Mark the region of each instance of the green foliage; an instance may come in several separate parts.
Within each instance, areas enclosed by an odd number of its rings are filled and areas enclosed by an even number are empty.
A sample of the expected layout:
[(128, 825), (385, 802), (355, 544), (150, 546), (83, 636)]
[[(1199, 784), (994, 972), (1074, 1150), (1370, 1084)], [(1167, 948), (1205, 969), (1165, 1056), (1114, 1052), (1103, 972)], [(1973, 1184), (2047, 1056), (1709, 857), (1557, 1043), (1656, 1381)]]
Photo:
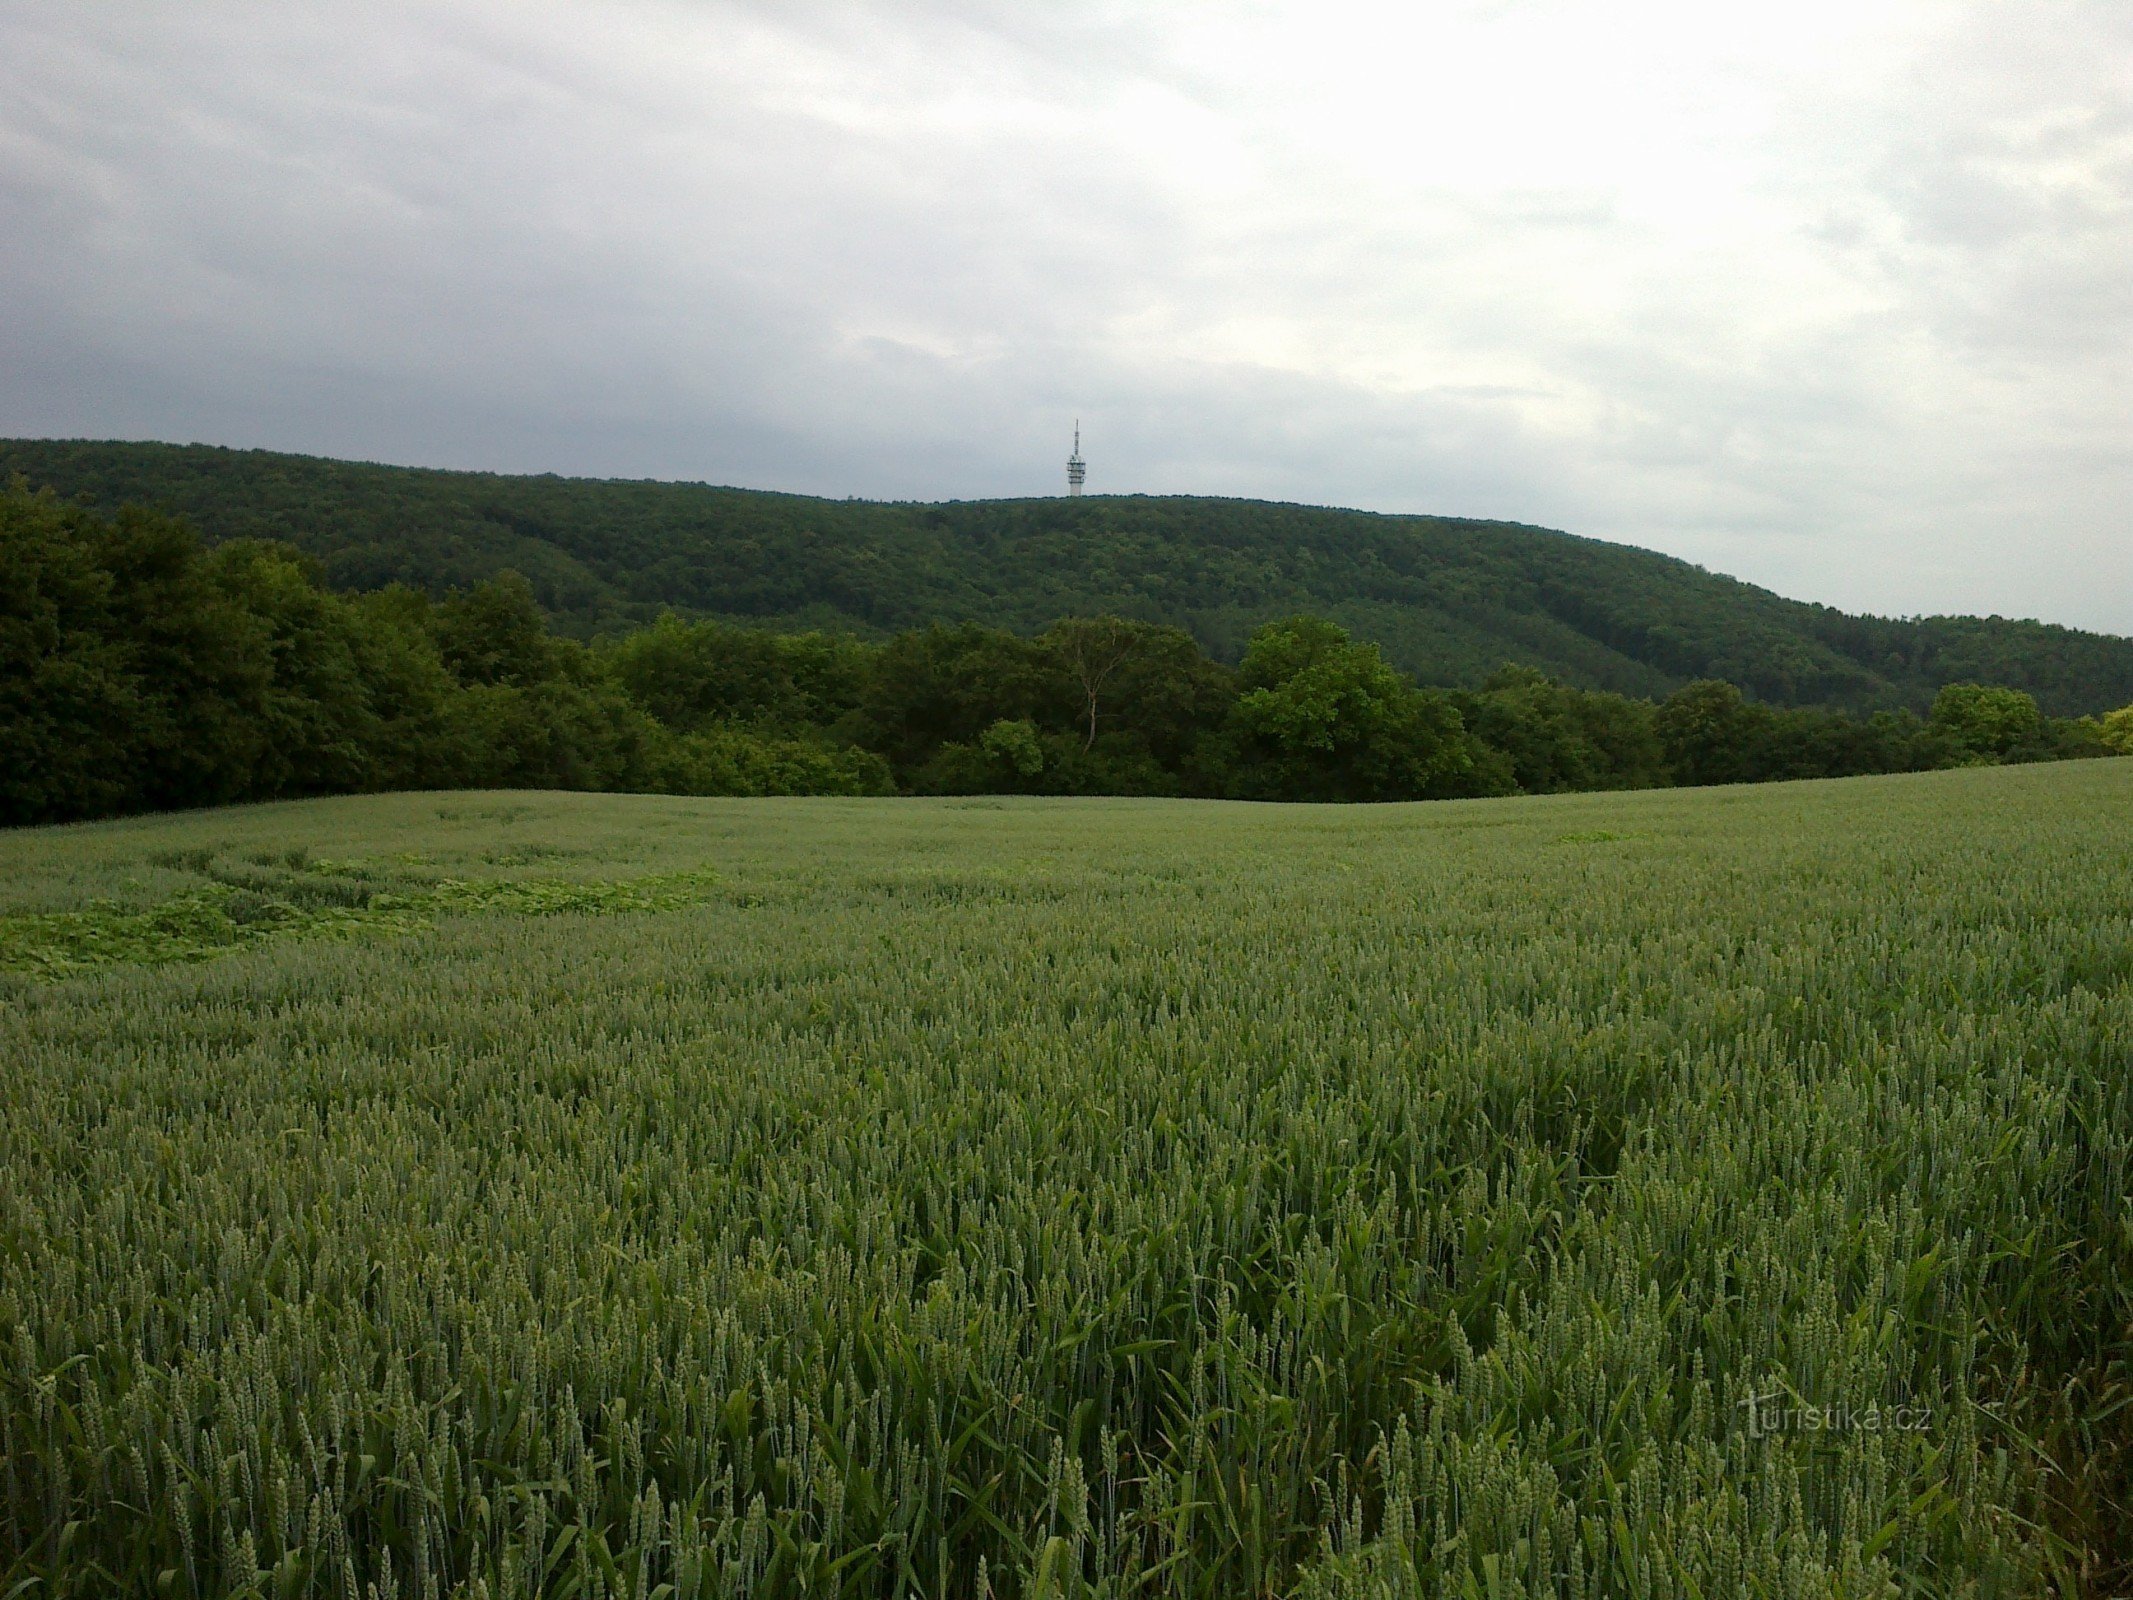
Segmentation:
[(1675, 782), (1693, 785), (1859, 775), (1869, 773), (1925, 770), (1959, 763), (1962, 753), (1941, 726), (1929, 726), (1908, 712), (1881, 712), (1863, 721), (1809, 708), (1775, 708), (1746, 700), (1734, 685), (1707, 681), (1684, 686), (1657, 709), (1652, 725)]
[(1216, 723), (1226, 711), (1232, 690), (1228, 674), (1204, 656), (1185, 630), (1112, 616), (1061, 619), (1039, 636), (1038, 644), (1062, 664), (1075, 692), (1085, 725), (1084, 751), (1092, 750), (1105, 732), (1123, 732), (1148, 756), (1167, 765), (1180, 765), (1199, 731)]
[(1759, 709), (1750, 706), (1735, 685), (1707, 679), (1682, 687), (1657, 710), (1654, 726), (1669, 765), (1679, 782), (1690, 784), (1715, 784), (1742, 781), (1750, 775), (1752, 733)]
[(980, 736), (979, 747), (989, 756), (1003, 764), (1014, 774), (1025, 779), (1036, 777), (1044, 768), (1044, 754), (1035, 724), (1027, 720), (1002, 720), (994, 723)]
[[(1335, 622), (1300, 615), (1258, 629), (1237, 673), (1210, 659), (1184, 630), (1115, 616), (1059, 619), (1033, 638), (975, 624), (935, 625), (874, 642), (828, 633), (782, 633), (672, 616), (590, 647), (552, 633), (527, 581), (510, 571), (437, 601), (404, 586), (352, 597), (329, 593), (288, 547), (247, 541), (204, 547), (182, 523), (132, 508), (109, 521), (18, 488), (0, 497), (0, 729), (27, 758), (0, 774), (0, 824), (318, 793), (414, 787), (516, 787), (738, 795), (936, 793), (1158, 794), (1357, 801), (1829, 776), (1936, 767), (1968, 759), (2044, 760), (2109, 753), (2101, 723), (2040, 717), (2027, 697), (1967, 688), (1945, 691), (1937, 720), (1766, 706), (1717, 681), (1686, 686), (1662, 707), (1505, 667), (1478, 693), (1423, 690)], [(1995, 705), (2024, 713), (1996, 733), (1980, 720)]]
[(702, 870), (613, 881), (495, 879), (471, 880), (438, 875), (407, 862), (309, 861), (230, 863), (203, 851), (163, 862), (206, 879), (144, 910), (92, 904), (79, 910), (0, 916), (0, 970), (54, 980), (117, 964), (151, 965), (208, 959), (247, 946), (293, 937), (330, 938), (409, 934), (431, 928), (439, 916), (489, 914), (541, 915), (665, 911), (700, 900), (714, 888), (717, 875)]
[(2032, 696), (2014, 689), (1959, 682), (1943, 687), (1934, 699), (1929, 725), (1948, 736), (1965, 755), (1976, 760), (2005, 761), (2036, 741), (2044, 730), (2044, 721)]
[[(861, 710), (847, 725), (894, 764), (920, 793), (966, 793), (1000, 789), (1085, 794), (1173, 794), (1218, 790), (1224, 780), (1212, 748), (1237, 698), (1232, 673), (1206, 657), (1182, 630), (1109, 617), (1060, 620), (1033, 640), (975, 626), (933, 628), (894, 637), (873, 654), (865, 669)], [(1026, 739), (1018, 755), (1004, 756), (994, 730), (1002, 724), (1026, 727), (1038, 743), (1034, 762)]]
[(0, 777), (0, 822), (137, 808), (200, 805), (243, 797), (354, 787), (365, 777), (376, 718), (359, 677), (354, 607), (317, 589), (288, 551), (242, 542), (206, 552), (182, 525), (133, 508), (107, 521), (14, 487), (0, 497), (0, 722), (9, 732), (10, 759)]
[(888, 795), (897, 791), (889, 764), (868, 751), (808, 738), (778, 737), (738, 727), (716, 725), (661, 742), (649, 760), (647, 789), (670, 794), (760, 796), (805, 795), (842, 796)]
[(1449, 793), (1472, 765), (1469, 743), (1457, 711), (1445, 697), (1418, 689), (1386, 664), (1376, 646), (1353, 643), (1344, 629), (1321, 619), (1297, 617), (1264, 626), (1253, 635), (1239, 670), (1240, 695), (1234, 716), (1240, 737), (1234, 791), (1246, 797), (1354, 801), (1411, 799)]
[(2133, 704), (2108, 713), (2099, 720), (2099, 741), (2111, 752), (2118, 755), (2133, 755)]
[(93, 814), (119, 808), (128, 782), (126, 754), (136, 719), (144, 713), (128, 641), (114, 636), (108, 623), (114, 578), (93, 541), (82, 534), (87, 517), (52, 500), (12, 493), (0, 500), (0, 726), (6, 730), (6, 760), (0, 763), (0, 820)]
[[(699, 715), (668, 728), (631, 697), (628, 677), (576, 642), (552, 636), (525, 580), (509, 572), (437, 602), (404, 587), (348, 598), (325, 591), (288, 547), (245, 541), (206, 549), (182, 522), (130, 507), (109, 521), (17, 486), (0, 495), (0, 727), (12, 758), (0, 772), (0, 824), (327, 792), (421, 786), (520, 786), (750, 794), (887, 792), (893, 784), (882, 761), (823, 731), (760, 730)], [(780, 639), (770, 648), (813, 693), (851, 667), (851, 647)], [(821, 703), (796, 690), (801, 712)]]
[(686, 623), (669, 613), (652, 626), (626, 634), (606, 647), (604, 660), (615, 679), (638, 705), (671, 728), (693, 732), (721, 722), (787, 727), (798, 723), (830, 725), (857, 708), (873, 652), (854, 638), (816, 633), (782, 634), (709, 622)]
[(545, 683), (569, 671), (569, 656), (548, 631), (547, 622), (527, 580), (518, 572), (507, 570), (464, 591), (451, 593), (438, 609), (432, 626), (442, 660), (458, 681), (470, 685), (527, 687)]
[(13, 471), (110, 509), (134, 501), (189, 515), (212, 539), (287, 539), (318, 561), (333, 588), (366, 591), (400, 581), (442, 595), (514, 569), (567, 631), (586, 637), (652, 621), (665, 609), (777, 627), (884, 633), (967, 621), (1031, 636), (1061, 617), (1114, 616), (1183, 627), (1215, 659), (1233, 663), (1258, 625), (1300, 612), (1332, 618), (1426, 685), (1477, 687), (1507, 659), (1528, 663), (1569, 686), (1658, 700), (1693, 679), (1724, 678), (1764, 704), (1923, 711), (1940, 685), (1968, 679), (2026, 690), (2053, 716), (2095, 714), (2133, 699), (2133, 641), (2001, 618), (1878, 619), (1791, 601), (1662, 555), (1513, 524), (1184, 497), (1103, 497), (915, 505), (822, 500), (686, 484), (633, 483), (427, 471), (195, 446), (0, 440), (0, 478)]
[(2003, 1596), (2123, 1593), (2133, 1269), (2123, 1198), (2133, 1159), (2133, 764), (2101, 761), (1727, 792), (1665, 791), (1333, 810), (1128, 801), (773, 802), (543, 794), (356, 797), (0, 835), (0, 916), (151, 910), (202, 881), (327, 913), (350, 860), (434, 884), (679, 884), (673, 903), (623, 916), (443, 915), (393, 936), (266, 938), (207, 960), (0, 984), (0, 1594), (102, 1596), (1012, 1597)]
[(938, 625), (895, 636), (880, 648), (867, 675), (860, 713), (866, 730), (863, 741), (901, 769), (917, 767), (943, 745), (974, 745), (987, 728), (1002, 720), (1062, 725), (1074, 712), (1073, 691), (1062, 664), (1030, 641), (1000, 630), (969, 624), (953, 627)]
[(1454, 702), (1476, 737), (1505, 754), (1516, 791), (1541, 793), (1658, 786), (1670, 781), (1666, 754), (1655, 723), (1655, 708), (1648, 702), (1583, 690), (1551, 680), (1533, 668), (1508, 665), (1489, 678), (1482, 692), (1457, 695)]

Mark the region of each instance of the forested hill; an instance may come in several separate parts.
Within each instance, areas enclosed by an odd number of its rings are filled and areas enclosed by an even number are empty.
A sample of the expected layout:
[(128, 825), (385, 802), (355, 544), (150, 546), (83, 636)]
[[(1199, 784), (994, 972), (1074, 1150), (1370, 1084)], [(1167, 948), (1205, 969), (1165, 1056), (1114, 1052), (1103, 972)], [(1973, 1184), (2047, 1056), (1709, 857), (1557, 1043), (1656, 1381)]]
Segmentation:
[(981, 621), (1031, 632), (1062, 616), (1108, 613), (1187, 626), (1212, 653), (1234, 661), (1257, 623), (1300, 610), (1335, 618), (1427, 683), (1470, 685), (1512, 660), (1578, 685), (1660, 697), (1692, 678), (1723, 677), (1776, 704), (1922, 707), (1943, 682), (1972, 680), (2026, 689), (2052, 714), (2081, 715), (2133, 702), (2133, 640), (1999, 618), (1874, 619), (1794, 601), (1660, 554), (1515, 524), (1192, 497), (1098, 497), (920, 504), (837, 501), (692, 484), (491, 475), (373, 465), (201, 445), (0, 440), (0, 481), (16, 476), (107, 508), (134, 501), (185, 514), (211, 539), (280, 538), (312, 554), (332, 586), (365, 590), (397, 581), (442, 591), (515, 567), (564, 626), (584, 635), (653, 618), (663, 609), (787, 626), (895, 630), (938, 621)]

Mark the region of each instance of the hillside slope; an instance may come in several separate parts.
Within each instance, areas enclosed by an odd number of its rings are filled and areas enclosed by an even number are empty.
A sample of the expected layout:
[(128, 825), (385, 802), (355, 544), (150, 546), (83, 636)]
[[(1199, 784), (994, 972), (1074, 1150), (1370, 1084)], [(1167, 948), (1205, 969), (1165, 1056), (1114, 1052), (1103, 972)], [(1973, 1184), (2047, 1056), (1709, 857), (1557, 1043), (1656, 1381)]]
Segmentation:
[(439, 590), (516, 567), (567, 625), (586, 633), (652, 617), (665, 608), (772, 624), (885, 630), (962, 619), (1033, 630), (1062, 615), (1108, 612), (1187, 625), (1212, 652), (1234, 659), (1251, 628), (1269, 617), (1306, 609), (1341, 621), (1426, 682), (1472, 684), (1507, 660), (1528, 663), (1581, 686), (1660, 696), (1695, 676), (1724, 676), (1771, 702), (1869, 708), (1926, 702), (1941, 683), (1974, 678), (2028, 689), (2053, 714), (2082, 714), (2133, 701), (2133, 640), (1998, 618), (1871, 619), (1791, 600), (1663, 555), (1523, 525), (1189, 497), (1105, 497), (913, 504), (838, 501), (693, 484), (506, 476), (349, 463), (260, 451), (138, 443), (0, 440), (0, 473), (106, 506), (144, 502), (188, 515), (209, 538), (278, 537), (311, 553), (333, 585), (362, 589), (399, 581)]

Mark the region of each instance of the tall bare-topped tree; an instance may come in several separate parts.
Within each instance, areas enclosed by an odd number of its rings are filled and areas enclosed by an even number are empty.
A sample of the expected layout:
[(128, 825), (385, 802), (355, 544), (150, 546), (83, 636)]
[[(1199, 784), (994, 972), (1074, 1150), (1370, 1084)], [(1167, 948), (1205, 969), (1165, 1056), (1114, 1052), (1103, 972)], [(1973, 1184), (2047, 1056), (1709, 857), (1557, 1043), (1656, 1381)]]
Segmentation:
[(1106, 685), (1120, 667), (1135, 657), (1148, 644), (1149, 628), (1114, 616), (1064, 619), (1054, 624), (1044, 637), (1073, 674), (1083, 695), (1086, 724), (1085, 750), (1093, 747), (1098, 731), (1100, 704)]

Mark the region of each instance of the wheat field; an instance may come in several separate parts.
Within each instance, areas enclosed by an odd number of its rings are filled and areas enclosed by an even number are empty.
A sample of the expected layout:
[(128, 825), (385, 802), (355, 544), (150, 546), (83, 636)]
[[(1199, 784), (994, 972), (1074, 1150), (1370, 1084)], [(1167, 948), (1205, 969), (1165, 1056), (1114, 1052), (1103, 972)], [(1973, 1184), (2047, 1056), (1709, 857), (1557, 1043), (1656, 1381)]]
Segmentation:
[(709, 800), (540, 794), (427, 794), (329, 800), (0, 835), (0, 1597), (1075, 1596), (1972, 1596), (2120, 1593), (2133, 1308), (2133, 760), (1795, 785), (1341, 809), (1126, 801)]

